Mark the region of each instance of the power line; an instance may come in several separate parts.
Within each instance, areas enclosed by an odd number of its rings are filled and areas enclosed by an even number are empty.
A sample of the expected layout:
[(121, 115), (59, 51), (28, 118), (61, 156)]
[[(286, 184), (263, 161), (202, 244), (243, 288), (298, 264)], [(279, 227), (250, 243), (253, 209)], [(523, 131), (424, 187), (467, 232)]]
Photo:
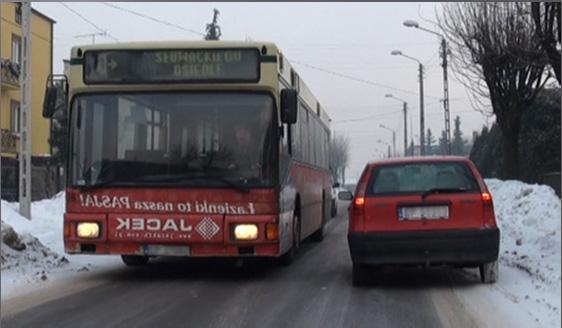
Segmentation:
[(397, 111), (392, 111), (394, 112), (389, 112), (381, 113), (364, 117), (360, 118), (341, 120), (334, 120), (330, 123), (334, 124), (345, 123), (368, 120), (384, 117), (388, 116), (392, 116), (397, 114), (401, 114), (401, 112)]
[(86, 22), (95, 28), (109, 37), (115, 41), (118, 41), (118, 39), (114, 37), (105, 30), (100, 27), (82, 15), (77, 11), (72, 8), (63, 2), (60, 2), (61, 6), (62, 5), (69, 10)]
[(119, 10), (138, 16), (158, 23), (171, 27), (192, 33), (196, 34), (200, 36), (205, 36), (205, 34), (191, 29), (186, 28), (182, 26), (172, 23), (138, 12), (122, 7), (113, 4), (107, 3), (102, 3), (103, 5)]
[[(292, 63), (297, 64), (326, 73), (333, 75), (351, 80), (362, 83), (386, 89), (391, 90), (397, 91), (414, 95), (418, 95), (418, 93), (408, 90), (398, 88), (390, 86), (380, 83), (360, 78), (336, 72), (305, 63), (297, 61), (291, 60)], [(439, 97), (425, 96), (430, 98), (439, 99)]]
[[(349, 119), (345, 120), (335, 120), (330, 123), (332, 124), (349, 123), (361, 121), (365, 121), (377, 119), (384, 117), (387, 117), (401, 114), (401, 112), (389, 112), (385, 113), (382, 113), (377, 115), (373, 115), (360, 118)], [(473, 110), (467, 110), (465, 111), (453, 112), (450, 114), (461, 114), (476, 113), (481, 114), (480, 112)], [(431, 116), (442, 115), (442, 113), (431, 113), (426, 115), (427, 116)], [(412, 117), (417, 117), (417, 115), (413, 113)]]

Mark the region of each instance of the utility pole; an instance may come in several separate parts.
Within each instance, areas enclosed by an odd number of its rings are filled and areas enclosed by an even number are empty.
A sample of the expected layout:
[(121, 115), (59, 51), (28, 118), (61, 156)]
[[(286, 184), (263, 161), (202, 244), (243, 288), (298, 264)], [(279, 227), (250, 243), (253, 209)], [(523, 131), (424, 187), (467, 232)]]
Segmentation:
[(407, 103), (405, 102), (403, 102), (403, 106), (404, 122), (404, 157), (408, 156), (407, 155)]
[[(412, 27), (432, 34), (436, 35), (441, 38), (441, 52), (443, 72), (444, 84), (444, 98), (443, 102), (445, 119), (445, 129), (448, 147), (448, 153), (451, 154), (451, 144), (450, 123), (449, 100), (448, 84), (447, 71), (447, 56), (448, 52), (445, 37), (441, 34), (432, 30), (421, 27), (417, 21), (413, 20), (407, 20), (403, 22), (404, 26), (408, 27)], [(423, 153), (423, 141), (420, 146)], [(422, 135), (424, 128), (422, 125)], [(423, 113), (421, 118), (423, 121)]]
[(397, 157), (396, 156), (396, 137), (394, 129), (392, 132), (393, 138), (393, 156)]
[(443, 74), (444, 98), (443, 102), (445, 119), (445, 130), (447, 139), (448, 153), (450, 156), (452, 153), (451, 139), (450, 120), (449, 97), (447, 68), (448, 62), (447, 57), (448, 53), (446, 41), (444, 36), (441, 41), (441, 46), (442, 54), (441, 52), (442, 60)]
[(31, 57), (31, 2), (22, 2), (22, 69), (20, 78), (21, 83), (20, 134), (19, 183), (19, 213), (26, 218), (31, 220), (31, 127), (31, 81), (30, 63)]
[(420, 97), (420, 149), (420, 154), (421, 156), (425, 155), (424, 138), (424, 128), (425, 130), (424, 121), (424, 105), (423, 84), (423, 66), (421, 62), (419, 64), (419, 75)]

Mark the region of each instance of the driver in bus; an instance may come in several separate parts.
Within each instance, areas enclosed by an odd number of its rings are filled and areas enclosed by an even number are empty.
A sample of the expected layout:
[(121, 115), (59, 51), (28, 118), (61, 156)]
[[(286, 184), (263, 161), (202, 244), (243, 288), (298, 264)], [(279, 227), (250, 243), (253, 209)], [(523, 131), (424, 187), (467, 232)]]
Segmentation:
[(230, 164), (229, 168), (236, 168), (246, 177), (257, 177), (260, 173), (256, 170), (259, 168), (259, 164), (256, 158), (258, 154), (257, 150), (254, 145), (256, 141), (252, 139), (252, 134), (247, 126), (239, 125), (235, 126), (234, 135), (235, 139), (234, 150), (233, 163)]

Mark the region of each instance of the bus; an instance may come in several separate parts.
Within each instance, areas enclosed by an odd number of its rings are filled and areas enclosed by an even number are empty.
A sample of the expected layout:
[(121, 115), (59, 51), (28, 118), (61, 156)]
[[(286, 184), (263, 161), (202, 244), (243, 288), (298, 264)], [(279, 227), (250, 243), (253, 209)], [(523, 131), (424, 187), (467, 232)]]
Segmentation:
[(64, 249), (69, 254), (119, 254), (126, 265), (141, 265), (158, 256), (213, 257), (235, 258), (262, 257), (278, 258), (280, 263), (290, 264), (304, 239), (322, 240), (330, 213), (332, 180), (329, 170), (329, 117), (313, 94), (275, 44), (266, 42), (190, 41), (186, 42), (146, 42), (86, 45), (72, 47), (68, 75), (49, 77), (43, 107), (43, 116), (52, 118), (62, 98), (68, 117), (68, 130), (66, 171), (66, 205), (64, 217)]

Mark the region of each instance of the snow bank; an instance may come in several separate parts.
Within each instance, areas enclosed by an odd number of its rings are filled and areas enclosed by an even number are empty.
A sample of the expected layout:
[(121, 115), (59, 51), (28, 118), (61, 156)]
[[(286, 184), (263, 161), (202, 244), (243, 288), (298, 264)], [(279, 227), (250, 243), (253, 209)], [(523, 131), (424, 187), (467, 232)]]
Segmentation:
[(500, 261), (504, 264), (525, 271), (535, 279), (547, 285), (560, 284), (561, 276), (561, 202), (552, 188), (542, 185), (531, 185), (516, 181), (502, 181), (494, 179), (485, 180), (493, 197), (496, 215), (501, 231), (501, 248)]
[[(560, 326), (561, 264), (561, 202), (552, 188), (544, 185), (532, 185), (517, 181), (503, 181), (495, 179), (487, 179), (486, 183), (493, 197), (495, 212), (501, 234), (500, 257), (500, 275), (498, 283), (493, 287), (509, 300), (522, 306), (521, 311), (527, 312), (536, 319), (536, 324)], [(517, 275), (512, 269), (516, 269), (522, 273)]]
[(66, 257), (59, 255), (43, 245), (39, 240), (28, 233), (22, 235), (17, 233), (11, 226), (2, 222), (1, 228), (2, 230), (2, 239), (0, 260), (0, 264), (2, 272), (11, 271), (16, 274), (20, 275), (32, 280), (41, 278), (43, 280), (47, 279), (47, 272), (60, 267), (68, 263)]
[(8, 280), (13, 277), (18, 277), (12, 282), (28, 282), (47, 279), (48, 273), (58, 268), (62, 268), (69, 263), (64, 254), (62, 243), (62, 214), (64, 210), (64, 194), (60, 193), (53, 198), (32, 203), (32, 221), (27, 220), (18, 213), (18, 204), (1, 200), (2, 239), (1, 250), (1, 267), (3, 278)]
[[(61, 192), (52, 198), (31, 203), (32, 220), (27, 220), (18, 213), (19, 203), (11, 203), (1, 200), (2, 239), (1, 252), (1, 295), (2, 299), (11, 297), (45, 280), (51, 280), (63, 279), (78, 272), (87, 272), (93, 270), (110, 268), (120, 264), (117, 257), (83, 255), (65, 256), (63, 241), (63, 217), (65, 206), (65, 194)], [(8, 242), (4, 243), (4, 237), (7, 233)], [(19, 238), (19, 242), (15, 242), (9, 239)]]

